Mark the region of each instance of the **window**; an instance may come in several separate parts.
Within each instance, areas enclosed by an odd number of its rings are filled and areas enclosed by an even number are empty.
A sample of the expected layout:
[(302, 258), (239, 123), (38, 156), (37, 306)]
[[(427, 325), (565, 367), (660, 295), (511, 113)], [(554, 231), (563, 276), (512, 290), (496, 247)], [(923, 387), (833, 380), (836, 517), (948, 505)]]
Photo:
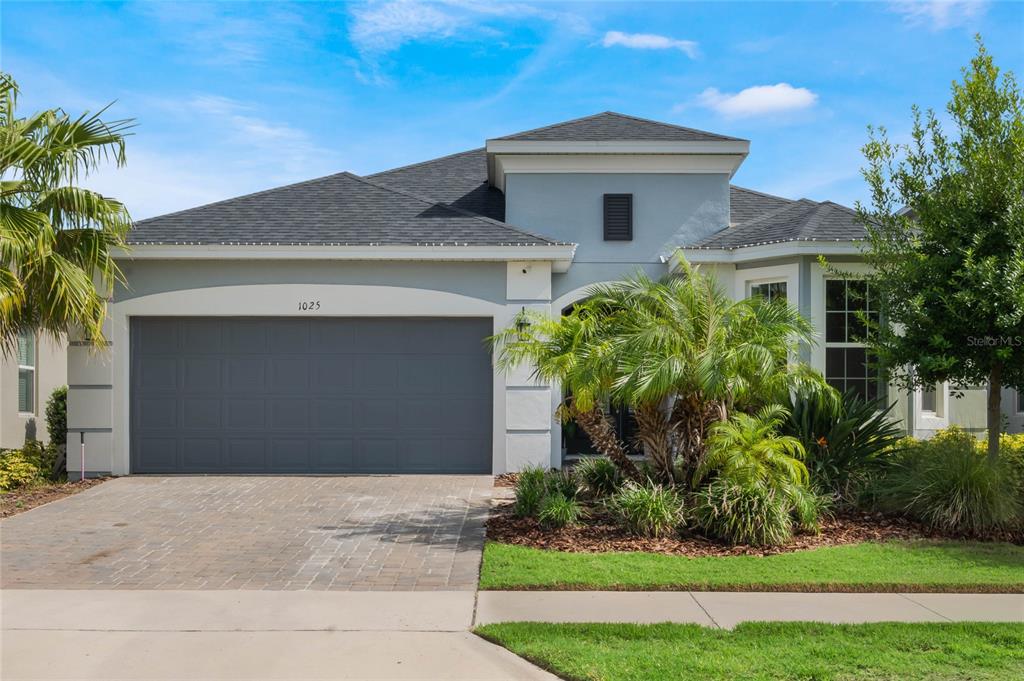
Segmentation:
[(1024, 390), (1018, 390), (1016, 394), (1016, 403), (1017, 401), (1016, 410), (1019, 413), (1024, 414)]
[(924, 412), (936, 413), (937, 408), (936, 405), (937, 400), (936, 399), (937, 394), (935, 385), (922, 389), (921, 395), (921, 410)]
[(833, 279), (826, 280), (825, 341), (825, 376), (827, 381), (841, 392), (853, 391), (868, 400), (878, 399), (881, 381), (880, 372), (863, 342), (868, 332), (860, 314), (877, 324), (878, 314), (865, 281)]
[(755, 297), (759, 296), (764, 298), (766, 302), (772, 302), (776, 300), (786, 301), (787, 297), (787, 284), (784, 280), (777, 282), (771, 282), (752, 284), (750, 288), (750, 296)]
[(633, 237), (633, 194), (604, 194), (604, 241), (631, 241)]
[(24, 413), (34, 413), (35, 407), (36, 340), (34, 334), (22, 333), (18, 337), (17, 345), (18, 371), (18, 411)]

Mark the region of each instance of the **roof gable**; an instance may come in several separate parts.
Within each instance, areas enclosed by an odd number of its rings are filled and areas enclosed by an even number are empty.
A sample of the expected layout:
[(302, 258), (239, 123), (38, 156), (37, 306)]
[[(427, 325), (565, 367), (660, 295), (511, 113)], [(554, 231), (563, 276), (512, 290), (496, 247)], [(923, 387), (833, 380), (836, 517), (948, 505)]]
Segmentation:
[(496, 138), (503, 141), (550, 141), (573, 142), (629, 141), (656, 141), (697, 142), (732, 141), (747, 141), (738, 138), (607, 111), (597, 114)]

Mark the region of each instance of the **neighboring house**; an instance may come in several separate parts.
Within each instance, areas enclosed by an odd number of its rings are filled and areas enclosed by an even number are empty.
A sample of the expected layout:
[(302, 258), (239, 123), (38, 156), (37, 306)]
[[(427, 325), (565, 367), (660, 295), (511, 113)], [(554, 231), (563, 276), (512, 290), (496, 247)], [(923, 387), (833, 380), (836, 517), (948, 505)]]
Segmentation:
[(67, 353), (65, 344), (49, 338), (33, 334), (23, 334), (18, 337), (16, 351), (12, 357), (0, 357), (0, 449), (21, 447), (27, 438), (48, 442), (45, 415), (46, 402), (54, 389), (66, 383), (67, 369)]
[[(857, 269), (859, 228), (850, 209), (826, 202), (794, 201), (732, 186), (728, 183), (750, 150), (748, 141), (609, 112), (490, 140), (481, 148), (364, 177), (342, 173), (141, 221), (131, 233), (132, 253), (120, 262), (130, 285), (115, 290), (108, 328), (111, 352), (99, 355), (75, 344), (69, 350), (69, 440), (86, 434), (87, 473), (500, 473), (531, 464), (560, 466), (564, 449), (586, 448), (552, 418), (559, 391), (532, 381), (527, 367), (507, 375), (496, 369), (484, 341), (527, 308), (558, 314), (584, 296), (588, 286), (642, 271), (657, 277), (672, 271), (677, 253), (716, 270), (735, 295), (787, 296), (823, 331), (822, 344), (807, 355), (836, 385), (874, 395), (884, 389), (863, 365), (864, 350), (845, 335), (856, 317), (844, 281), (833, 282), (815, 261), (819, 253)], [(984, 406), (975, 394), (957, 402), (941, 392), (901, 399), (900, 413), (917, 433), (962, 419), (974, 429), (984, 427)], [(620, 429), (628, 430), (628, 417), (617, 414)]]

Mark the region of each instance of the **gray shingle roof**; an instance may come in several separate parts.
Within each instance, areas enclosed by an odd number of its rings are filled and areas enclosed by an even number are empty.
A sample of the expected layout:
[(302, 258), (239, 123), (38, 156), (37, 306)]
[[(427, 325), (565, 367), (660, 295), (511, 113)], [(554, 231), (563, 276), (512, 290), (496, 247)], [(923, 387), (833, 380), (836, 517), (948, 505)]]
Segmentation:
[(205, 244), (346, 245), (511, 245), (515, 246), (550, 245), (557, 242), (515, 228), (493, 219), (394, 187), (348, 173), (341, 173), (231, 199), (137, 222), (129, 236), (129, 244), (174, 243)]
[(497, 138), (498, 140), (535, 141), (690, 141), (698, 142), (721, 141), (747, 141), (741, 139), (608, 111), (601, 113)]
[(373, 181), (434, 198), (444, 203), (500, 221), (505, 220), (505, 200), (503, 192), (488, 185), (487, 157), (485, 149), (479, 148), (366, 176)]
[(730, 186), (730, 224), (734, 225), (760, 217), (766, 213), (796, 203), (793, 200), (736, 186)]
[(806, 199), (801, 199), (752, 219), (732, 226), (718, 232), (691, 246), (698, 248), (731, 249), (773, 243), (801, 241), (856, 241), (865, 238), (867, 232), (857, 220), (855, 211), (829, 201), (819, 203)]

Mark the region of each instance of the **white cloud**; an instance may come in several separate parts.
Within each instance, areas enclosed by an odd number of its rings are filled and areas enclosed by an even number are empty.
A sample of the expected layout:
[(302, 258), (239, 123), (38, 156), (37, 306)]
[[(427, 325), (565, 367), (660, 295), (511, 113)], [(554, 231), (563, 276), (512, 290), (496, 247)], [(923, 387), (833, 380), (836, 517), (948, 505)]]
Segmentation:
[(960, 25), (968, 24), (984, 15), (988, 8), (988, 0), (905, 0), (891, 3), (888, 10), (903, 16), (905, 22), (913, 26), (927, 26), (934, 30), (940, 30)]
[(697, 98), (698, 103), (725, 116), (735, 118), (748, 117), (806, 109), (813, 106), (818, 101), (818, 95), (805, 88), (795, 88), (787, 83), (779, 83), (774, 85), (763, 85), (750, 87), (735, 93), (724, 93), (715, 88), (707, 88)]
[(633, 49), (644, 49), (663, 50), (670, 49), (682, 51), (692, 58), (696, 58), (698, 54), (698, 43), (694, 41), (677, 39), (655, 34), (633, 33), (626, 33), (618, 31), (608, 31), (601, 42), (604, 47), (618, 46)]

